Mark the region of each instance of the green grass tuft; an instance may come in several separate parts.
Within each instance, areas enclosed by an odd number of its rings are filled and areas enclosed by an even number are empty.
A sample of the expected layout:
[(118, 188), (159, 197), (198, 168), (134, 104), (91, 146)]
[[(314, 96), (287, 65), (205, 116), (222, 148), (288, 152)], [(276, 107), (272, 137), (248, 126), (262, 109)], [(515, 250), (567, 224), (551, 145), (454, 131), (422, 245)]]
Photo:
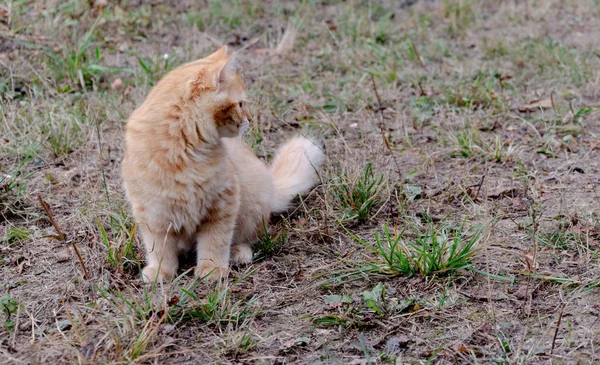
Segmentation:
[(478, 226), (466, 229), (464, 223), (458, 228), (446, 224), (440, 225), (430, 224), (424, 231), (414, 226), (410, 226), (410, 236), (405, 229), (395, 234), (390, 234), (387, 223), (383, 227), (383, 234), (375, 233), (374, 238), (374, 244), (369, 243), (346, 229), (347, 233), (357, 242), (370, 250), (372, 255), (366, 255), (361, 259), (350, 261), (352, 268), (335, 273), (333, 278), (327, 280), (324, 284), (339, 284), (344, 282), (353, 281), (365, 276), (395, 276), (399, 275), (410, 276), (416, 275), (427, 278), (452, 275), (461, 270), (471, 268), (472, 260), (476, 253), (477, 244), (482, 236), (482, 228)]
[(367, 163), (362, 172), (354, 178), (349, 177), (347, 170), (338, 176), (337, 180), (332, 187), (332, 191), (342, 211), (342, 221), (349, 221), (357, 220), (360, 222), (366, 221), (370, 216), (372, 208), (380, 202), (380, 195), (383, 185), (384, 179), (384, 175), (374, 175), (371, 163)]

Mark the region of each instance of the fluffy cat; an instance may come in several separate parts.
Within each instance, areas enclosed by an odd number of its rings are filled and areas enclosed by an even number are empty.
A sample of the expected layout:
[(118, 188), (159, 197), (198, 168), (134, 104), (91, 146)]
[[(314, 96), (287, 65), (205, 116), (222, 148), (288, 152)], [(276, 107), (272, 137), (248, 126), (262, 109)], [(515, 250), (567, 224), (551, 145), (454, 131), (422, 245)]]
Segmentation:
[(134, 111), (127, 122), (125, 141), (125, 154), (122, 166), (125, 190), (145, 246), (147, 264), (142, 273), (144, 281), (170, 281), (176, 275), (179, 263), (178, 256), (197, 249), (196, 277), (208, 275), (214, 279), (225, 276), (231, 263), (249, 263), (252, 259), (252, 247), (271, 213), (285, 210), (296, 195), (307, 193), (317, 181), (316, 170), (325, 157), (320, 148), (306, 138), (295, 137), (282, 146), (270, 166), (263, 164), (239, 136), (241, 129), (247, 128), (249, 115), (245, 102), (247, 89), (233, 66), (232, 57), (225, 46), (209, 56), (181, 66), (167, 74), (151, 91), (144, 102)]

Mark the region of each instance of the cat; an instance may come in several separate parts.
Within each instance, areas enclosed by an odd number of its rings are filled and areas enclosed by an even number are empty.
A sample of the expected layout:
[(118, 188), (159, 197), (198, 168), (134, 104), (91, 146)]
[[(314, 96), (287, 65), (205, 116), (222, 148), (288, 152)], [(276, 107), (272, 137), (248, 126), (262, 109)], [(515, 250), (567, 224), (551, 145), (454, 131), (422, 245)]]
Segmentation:
[(281, 146), (270, 167), (261, 162), (239, 135), (249, 126), (249, 115), (245, 85), (235, 68), (233, 53), (224, 46), (209, 56), (180, 66), (163, 77), (150, 92), (144, 102), (135, 110), (127, 121), (125, 135), (125, 151), (122, 167), (124, 188), (145, 247), (147, 266), (141, 271), (144, 282), (171, 281), (177, 273), (179, 256), (196, 249), (197, 264), (194, 270), (195, 276), (217, 279), (226, 277), (231, 262), (238, 264), (250, 263), (253, 257), (252, 248), (272, 213), (285, 211), (296, 196), (308, 193), (318, 180), (317, 170), (326, 157), (321, 148), (305, 137), (297, 136)]

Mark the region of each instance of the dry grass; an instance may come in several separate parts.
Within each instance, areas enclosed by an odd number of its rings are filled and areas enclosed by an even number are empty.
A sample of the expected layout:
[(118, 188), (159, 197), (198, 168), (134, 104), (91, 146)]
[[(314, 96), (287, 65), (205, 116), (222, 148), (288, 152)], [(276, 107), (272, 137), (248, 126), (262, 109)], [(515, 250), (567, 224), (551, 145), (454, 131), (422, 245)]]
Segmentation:
[[(313, 364), (374, 363), (591, 363), (600, 361), (600, 295), (599, 200), (600, 66), (599, 31), (600, 3), (596, 0), (436, 0), (360, 2), (304, 1), (42, 1), (16, 0), (0, 3), (0, 266), (3, 276), (1, 295), (0, 363), (191, 363)], [(185, 271), (172, 286), (146, 287), (139, 280), (143, 257), (120, 185), (123, 124), (159, 77), (180, 63), (204, 56), (225, 42), (238, 50), (253, 102), (254, 126), (247, 141), (267, 160), (280, 142), (297, 132), (322, 136), (329, 159), (320, 185), (291, 212), (275, 218), (252, 266), (235, 268), (226, 288), (208, 288)], [(464, 249), (462, 232), (480, 229), (477, 240), (458, 263), (452, 262), (452, 242)], [(55, 227), (37, 198), (47, 201)], [(87, 278), (72, 246), (80, 251)]]

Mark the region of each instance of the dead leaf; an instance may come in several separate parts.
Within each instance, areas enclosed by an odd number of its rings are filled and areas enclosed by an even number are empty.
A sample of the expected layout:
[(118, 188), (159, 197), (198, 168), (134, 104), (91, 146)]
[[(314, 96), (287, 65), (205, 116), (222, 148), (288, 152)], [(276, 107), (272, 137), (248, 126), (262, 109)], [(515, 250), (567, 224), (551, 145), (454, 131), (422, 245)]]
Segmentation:
[(297, 32), (293, 25), (290, 24), (284, 33), (280, 41), (275, 50), (275, 54), (281, 55), (292, 52), (294, 49), (295, 44), (297, 35)]
[(524, 195), (524, 190), (519, 188), (511, 187), (507, 187), (501, 186), (490, 190), (487, 195), (487, 198), (497, 200), (495, 199), (512, 198), (516, 198)]
[(133, 90), (133, 88), (131, 85), (129, 86), (124, 90), (123, 95), (126, 96), (130, 95)]
[(294, 338), (290, 339), (282, 344), (279, 348), (279, 352), (280, 354), (284, 354), (290, 351), (292, 348), (297, 347), (307, 346), (311, 341), (312, 340), (308, 337), (296, 337), (298, 338)]
[(180, 299), (178, 295), (176, 294), (174, 294), (167, 302), (168, 305), (171, 306), (177, 305), (180, 301)]
[(519, 258), (520, 261), (524, 264), (526, 273), (527, 272), (533, 272), (533, 271), (538, 269), (538, 264), (536, 259), (534, 262), (534, 258), (532, 253), (528, 252), (527, 253), (523, 253)]
[(482, 354), (481, 351), (480, 351), (474, 347), (470, 346), (461, 345), (457, 345), (455, 348), (456, 351), (460, 353), (468, 355), (473, 354), (478, 357), (483, 355)]
[(163, 346), (166, 347), (174, 346), (176, 343), (176, 339), (173, 337), (169, 336), (165, 336), (163, 343)]
[(334, 19), (326, 19), (325, 22), (329, 30), (333, 31), (337, 30), (337, 25)]
[(533, 112), (538, 111), (542, 109), (550, 109), (554, 107), (552, 100), (553, 99), (547, 98), (549, 99), (535, 100), (534, 100), (523, 106), (519, 107), (519, 112), (527, 113), (528, 112)]

